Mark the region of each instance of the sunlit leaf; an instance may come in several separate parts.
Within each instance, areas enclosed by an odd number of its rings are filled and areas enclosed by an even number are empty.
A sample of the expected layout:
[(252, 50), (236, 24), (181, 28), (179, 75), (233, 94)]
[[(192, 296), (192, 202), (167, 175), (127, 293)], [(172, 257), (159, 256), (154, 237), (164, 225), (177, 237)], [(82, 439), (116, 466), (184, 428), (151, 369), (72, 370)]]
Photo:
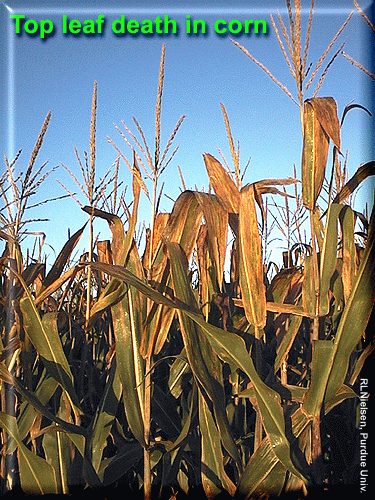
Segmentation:
[(327, 406), (332, 398), (333, 398), (343, 385), (348, 368), (350, 355), (360, 340), (364, 333), (374, 304), (375, 296), (374, 290), (375, 274), (374, 230), (373, 228), (375, 213), (373, 210), (370, 223), (370, 230), (364, 254), (361, 261), (358, 271), (357, 276), (339, 323), (335, 336), (333, 353), (330, 362), (330, 373), (325, 398), (325, 403)]
[(359, 167), (355, 173), (350, 179), (336, 196), (333, 201), (333, 203), (343, 203), (355, 190), (364, 180), (370, 176), (375, 175), (375, 161), (371, 161)]
[(337, 204), (331, 204), (328, 210), (326, 226), (325, 225), (324, 234), (320, 256), (320, 293), (319, 314), (323, 316), (328, 314), (330, 305), (329, 296), (329, 292), (331, 283), (331, 279), (336, 267), (338, 234), (338, 224), (339, 216), (342, 206)]
[(330, 138), (339, 150), (340, 148), (340, 125), (337, 116), (337, 108), (336, 103), (333, 98), (327, 97), (321, 98), (313, 98), (305, 101), (304, 105), (303, 124), (304, 122), (303, 141), (302, 166), (302, 193), (304, 206), (310, 210), (314, 210), (316, 201), (320, 193), (325, 175), (329, 143)]
[(269, 438), (265, 438), (250, 459), (240, 479), (236, 492), (235, 498), (246, 500), (253, 498), (273, 496), (279, 496), (284, 486), (287, 470), (277, 457), (274, 452), (272, 445)]
[(47, 371), (62, 387), (66, 391), (70, 398), (75, 411), (79, 414), (79, 402), (75, 392), (72, 373), (64, 352), (62, 346), (57, 327), (57, 314), (53, 313), (47, 313), (41, 318), (36, 308), (31, 295), (28, 294), (20, 300), (20, 305), (23, 316), (24, 327), (27, 334), (40, 356)]
[(53, 284), (61, 275), (74, 249), (78, 243), (86, 226), (86, 223), (84, 226), (71, 236), (62, 249), (59, 254), (54, 263), (43, 282), (43, 290)]
[(264, 273), (260, 238), (255, 207), (255, 202), (254, 185), (249, 185), (241, 189), (240, 198), (239, 223), (239, 240), (240, 262), (240, 284), (244, 309), (248, 322), (258, 328), (263, 328), (266, 323), (266, 292), (264, 282)]
[(209, 178), (217, 196), (221, 199), (228, 213), (239, 213), (239, 191), (234, 182), (219, 161), (210, 154), (207, 153), (203, 155)]
[(227, 243), (228, 221), (228, 213), (221, 203), (219, 201), (217, 197), (204, 193), (197, 192), (196, 196), (202, 208), (203, 214), (206, 224), (208, 236), (207, 238), (207, 242), (212, 261), (215, 265), (218, 284), (220, 289), (222, 289), (223, 275)]
[(355, 215), (352, 209), (348, 206), (344, 206), (340, 214), (340, 219), (342, 234), (342, 268), (341, 275), (345, 301), (346, 303), (350, 295), (355, 278), (357, 269), (356, 262), (355, 235)]

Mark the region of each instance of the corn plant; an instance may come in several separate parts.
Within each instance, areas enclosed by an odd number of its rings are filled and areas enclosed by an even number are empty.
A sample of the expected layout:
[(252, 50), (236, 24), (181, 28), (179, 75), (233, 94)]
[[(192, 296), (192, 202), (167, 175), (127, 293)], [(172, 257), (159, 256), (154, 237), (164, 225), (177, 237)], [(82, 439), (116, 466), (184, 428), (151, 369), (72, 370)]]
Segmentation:
[[(210, 184), (209, 192), (184, 189), (168, 214), (160, 210), (162, 188), (158, 180), (174, 155), (166, 157), (184, 117), (179, 119), (162, 154), (160, 150), (161, 104), (165, 59), (164, 46), (160, 64), (156, 109), (155, 151), (153, 157), (140, 124), (134, 119), (141, 140), (124, 125), (126, 134), (117, 128), (131, 152), (131, 159), (112, 141), (117, 154), (112, 178), (108, 172), (95, 188), (95, 134), (97, 87), (94, 83), (89, 152), (83, 166), (78, 157), (83, 183), (68, 169), (89, 203), (81, 206), (89, 220), (88, 251), (76, 263), (72, 256), (87, 227), (77, 228), (48, 269), (43, 259), (23, 259), (21, 244), (27, 201), (40, 183), (33, 168), (48, 122), (44, 124), (25, 177), (14, 178), (13, 164), (6, 161), (6, 169), (0, 180), (2, 197), (0, 238), (5, 241), (0, 272), (1, 485), (4, 492), (17, 487), (31, 494), (103, 491), (105, 499), (122, 491), (148, 499), (201, 494), (205, 497), (264, 498), (290, 493), (301, 499), (316, 487), (354, 481), (356, 469), (349, 466), (355, 457), (351, 441), (357, 438), (358, 376), (374, 345), (366, 329), (374, 300), (374, 211), (369, 219), (348, 203), (357, 186), (374, 172), (374, 161), (361, 166), (349, 180), (340, 161), (342, 127), (345, 115), (357, 104), (346, 107), (340, 122), (334, 98), (304, 95), (348, 19), (323, 54), (305, 87), (308, 43), (314, 5), (312, 1), (305, 48), (300, 47), (300, 2), (288, 3), (290, 34), (279, 15), (280, 31), (272, 19), (282, 50), (297, 84), (297, 99), (285, 88), (298, 105), (303, 134), (301, 184), (296, 177), (244, 183), (245, 166), (241, 173), (239, 146), (235, 146), (225, 107), (221, 104), (233, 168), (220, 151), (222, 162), (207, 152), (203, 157)], [(151, 221), (142, 255), (136, 236), (141, 192), (151, 200)], [(270, 276), (267, 259), (269, 226), (284, 237), (286, 252)], [(124, 192), (118, 193), (121, 158), (132, 173), (132, 202), (126, 205)], [(111, 241), (95, 239), (95, 218), (108, 222)], [(345, 419), (346, 436), (340, 446), (334, 418)], [(331, 176), (326, 176), (330, 140), (333, 144)], [(142, 170), (152, 184), (152, 197), (143, 179)], [(10, 208), (10, 194), (13, 189), (16, 211)], [(325, 70), (315, 90), (319, 90)]]

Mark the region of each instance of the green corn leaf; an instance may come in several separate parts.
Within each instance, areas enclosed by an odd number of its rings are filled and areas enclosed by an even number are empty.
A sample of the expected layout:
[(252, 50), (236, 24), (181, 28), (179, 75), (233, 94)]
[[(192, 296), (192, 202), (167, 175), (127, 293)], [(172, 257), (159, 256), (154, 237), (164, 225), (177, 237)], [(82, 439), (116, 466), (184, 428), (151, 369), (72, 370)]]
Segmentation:
[[(243, 340), (235, 334), (225, 331), (206, 322), (200, 314), (190, 308), (187, 304), (180, 300), (172, 301), (147, 285), (132, 274), (122, 268), (102, 263), (93, 263), (92, 267), (112, 275), (134, 286), (148, 297), (155, 301), (177, 309), (201, 327), (201, 331), (206, 335), (217, 355), (224, 361), (230, 364), (233, 372), (239, 368), (245, 372), (253, 383), (256, 391), (257, 402), (261, 412), (264, 426), (271, 440), (274, 451), (286, 468), (302, 479), (305, 480), (296, 469), (290, 458), (289, 443), (285, 435), (285, 423), (279, 395), (262, 381), (256, 371), (250, 356), (247, 351)], [(195, 348), (193, 351), (196, 356), (200, 351)]]
[(323, 316), (328, 314), (330, 305), (329, 294), (331, 283), (331, 279), (336, 268), (337, 256), (338, 226), (339, 215), (343, 205), (331, 204), (328, 210), (326, 225), (324, 231), (324, 235), (320, 255), (320, 292), (319, 315)]
[[(29, 414), (29, 406), (23, 407), (19, 418), (22, 431), (21, 440), (30, 428), (25, 429), (26, 424), (29, 420), (31, 426), (36, 414), (40, 413), (53, 422), (57, 423), (64, 431), (74, 434), (80, 435), (84, 438), (86, 435), (86, 430), (83, 428), (69, 422), (67, 422), (50, 412), (43, 402), (49, 400), (51, 395), (55, 392), (56, 384), (54, 380), (47, 380), (47, 387), (44, 383), (39, 385), (37, 391), (33, 392), (25, 388), (7, 369), (3, 363), (0, 363), (0, 379), (15, 387), (16, 389), (21, 395), (25, 403), (32, 407), (34, 411)], [(41, 400), (38, 399), (40, 394)]]
[(67, 393), (71, 402), (74, 411), (77, 417), (81, 412), (78, 399), (75, 393), (72, 373), (63, 349), (57, 327), (57, 313), (47, 313), (41, 318), (38, 311), (33, 297), (24, 280), (15, 270), (11, 271), (16, 275), (24, 290), (24, 296), (20, 301), (20, 308), (23, 319), (23, 325), (26, 333), (32, 343), (40, 356), (47, 371), (61, 386)]
[(170, 368), (168, 387), (171, 394), (177, 399), (181, 395), (183, 388), (183, 379), (184, 375), (191, 373), (190, 367), (186, 358), (185, 348), (183, 348), (179, 356), (173, 363)]
[[(177, 302), (168, 298), (168, 297), (162, 294), (147, 284), (144, 280), (139, 278), (129, 270), (121, 266), (113, 265), (100, 262), (93, 262), (90, 264), (93, 269), (101, 271), (136, 288), (138, 290), (144, 295), (154, 301), (172, 308), (177, 308)], [(183, 308), (183, 303), (180, 304)]]
[(47, 313), (41, 318), (37, 310), (30, 292), (27, 290), (26, 295), (20, 301), (20, 306), (23, 317), (23, 322), (26, 333), (40, 356), (47, 371), (61, 386), (67, 393), (71, 401), (72, 407), (77, 415), (80, 413), (79, 402), (74, 388), (73, 377), (63, 349), (57, 327), (57, 314), (53, 313)]
[[(56, 391), (58, 384), (55, 379), (46, 374), (46, 369), (40, 378), (37, 387), (35, 391), (26, 395), (26, 392), (21, 389), (19, 384), (16, 385), (17, 390), (22, 394), (24, 401), (21, 406), (18, 420), (19, 432), (22, 439), (24, 439), (28, 433), (35, 419), (39, 413), (39, 409), (47, 410), (45, 406)], [(30, 398), (27, 399), (29, 394), (35, 395), (35, 401), (39, 401), (44, 408), (42, 408), (38, 405), (33, 405)]]
[(46, 460), (30, 451), (22, 441), (19, 435), (16, 418), (0, 411), (0, 426), (17, 442), (18, 462), (21, 485), (23, 491), (28, 494), (46, 494), (59, 493), (54, 469)]
[(86, 226), (86, 223), (84, 226), (71, 236), (62, 249), (59, 254), (49, 272), (46, 277), (43, 281), (43, 290), (48, 287), (52, 285), (61, 275), (68, 260), (79, 241)]
[(310, 415), (316, 416), (320, 414), (321, 407), (323, 402), (325, 391), (330, 371), (330, 360), (334, 347), (333, 342), (325, 340), (316, 340), (314, 344), (311, 371), (311, 381), (303, 403), (304, 410)]
[[(200, 327), (189, 317), (182, 314), (182, 311), (178, 310), (184, 344), (189, 364), (196, 379), (199, 385), (213, 402), (214, 413), (224, 446), (239, 466), (240, 460), (237, 449), (230, 431), (225, 406), (225, 401), (222, 376), (222, 366), (217, 356), (213, 351), (210, 344), (206, 338), (202, 333)], [(201, 316), (187, 277), (187, 259), (180, 246), (176, 243), (166, 243), (171, 263), (171, 271), (175, 295), (180, 300), (188, 304), (198, 317), (199, 316), (204, 321)]]
[(325, 398), (325, 405), (329, 404), (331, 399), (334, 398), (344, 383), (348, 368), (350, 355), (357, 345), (365, 331), (374, 304), (375, 296), (374, 284), (375, 282), (375, 253), (374, 245), (375, 241), (374, 234), (375, 211), (373, 210), (369, 227), (370, 228), (366, 247), (358, 271), (356, 279), (344, 309), (335, 335), (334, 346), (330, 362), (330, 373)]
[[(202, 219), (202, 210), (201, 205), (198, 201), (197, 193), (190, 191), (185, 191), (177, 199), (162, 233), (160, 239), (151, 271), (150, 278), (155, 284), (156, 288), (163, 293), (172, 287), (169, 270), (163, 248), (165, 242), (175, 242), (180, 244), (189, 260), (193, 251), (200, 227)], [(173, 310), (162, 305), (155, 305), (150, 314), (145, 336), (141, 351), (144, 356), (150, 356), (152, 352), (157, 355), (162, 348), (169, 332), (175, 313)]]
[(58, 491), (63, 494), (68, 494), (68, 466), (70, 463), (70, 457), (69, 440), (65, 433), (58, 431), (52, 427), (48, 431), (44, 433), (42, 444), (46, 460), (52, 466), (55, 471)]
[(120, 301), (123, 297), (126, 292), (126, 288), (119, 283), (114, 280), (110, 282), (94, 304), (90, 311), (90, 318), (88, 328), (92, 327), (97, 319), (104, 309), (110, 307)]
[[(118, 373), (123, 389), (123, 396), (125, 411), (129, 425), (135, 437), (141, 444), (145, 446), (144, 435), (144, 375), (145, 363), (140, 353), (141, 335), (142, 329), (143, 301), (137, 289), (125, 287), (116, 280), (111, 280), (100, 298), (101, 302), (100, 307), (107, 306), (112, 303), (111, 309), (113, 326), (116, 342), (116, 358)], [(86, 207), (88, 212), (103, 219), (107, 220), (112, 233), (112, 242), (111, 247), (114, 262), (120, 267), (126, 265), (142, 280), (143, 274), (141, 262), (133, 240), (134, 229), (132, 225), (126, 236), (123, 224), (120, 218), (112, 214), (99, 210)], [(99, 307), (94, 312), (99, 312)], [(137, 192), (139, 196), (139, 188)]]
[(114, 421), (119, 402), (121, 396), (122, 388), (117, 368), (115, 362), (113, 362), (108, 377), (100, 404), (98, 406), (92, 426), (92, 430), (90, 438), (90, 442), (93, 468), (98, 472), (107, 438), (110, 434), (112, 422)]
[(280, 368), (283, 361), (286, 360), (295, 338), (301, 325), (302, 321), (302, 316), (297, 316), (293, 315), (290, 320), (290, 322), (286, 332), (277, 350), (277, 355), (274, 364), (274, 372), (276, 373)]
[(76, 448), (80, 454), (83, 460), (83, 476), (86, 481), (88, 486), (92, 488), (97, 488), (103, 486), (101, 481), (92, 464), (88, 450), (87, 441), (85, 436), (70, 431), (65, 428), (61, 428), (64, 432), (69, 438)]
[(104, 486), (108, 486), (110, 485), (119, 479), (132, 467), (136, 467), (143, 455), (143, 450), (141, 446), (138, 442), (132, 442), (127, 444), (118, 451), (114, 457), (102, 459), (98, 474)]
[(339, 390), (334, 397), (330, 399), (328, 403), (325, 406), (325, 414), (329, 413), (335, 406), (339, 404), (346, 399), (351, 398), (351, 399), (356, 398), (359, 396), (348, 386), (344, 384), (343, 385)]
[(212, 499), (225, 489), (233, 496), (235, 489), (234, 485), (225, 472), (223, 460), (224, 459), (221, 446), (220, 433), (217, 428), (214, 419), (202, 394), (199, 394), (199, 424), (201, 436), (201, 475), (203, 487), (207, 498)]
[(269, 438), (265, 438), (251, 457), (245, 468), (238, 485), (234, 499), (249, 500), (253, 498), (258, 498), (267, 497), (271, 495), (276, 497), (280, 495), (284, 486), (287, 470), (275, 454)]
[(113, 325), (116, 341), (116, 359), (119, 375), (123, 388), (123, 398), (126, 415), (130, 427), (134, 435), (139, 442), (144, 446), (144, 410), (143, 406), (144, 396), (144, 377), (145, 371), (144, 361), (140, 353), (140, 335), (141, 331), (137, 313), (137, 298), (135, 295), (136, 291), (129, 289), (127, 293), (120, 303), (116, 304), (112, 307), (112, 315)]
[(169, 394), (165, 394), (163, 390), (156, 384), (153, 387), (152, 410), (153, 419), (161, 429), (170, 441), (175, 441), (181, 433), (181, 418), (173, 404), (175, 400)]
[(260, 410), (264, 427), (271, 441), (272, 446), (276, 455), (288, 470), (304, 480), (303, 476), (298, 472), (290, 458), (290, 453), (289, 442), (285, 434), (285, 426), (284, 417), (279, 394), (262, 381), (256, 371), (251, 358), (245, 347), (243, 340), (235, 334), (223, 330), (207, 323), (202, 319), (191, 313), (185, 312), (185, 314), (193, 318), (202, 328), (211, 342), (213, 348), (219, 357), (224, 361), (230, 364), (232, 370), (240, 368), (248, 375), (254, 386), (257, 404)]
[(193, 386), (191, 399), (184, 425), (178, 437), (167, 451), (170, 453), (180, 447), (180, 446), (185, 440), (188, 436), (192, 422), (197, 412), (197, 396), (198, 392), (197, 385), (193, 382)]

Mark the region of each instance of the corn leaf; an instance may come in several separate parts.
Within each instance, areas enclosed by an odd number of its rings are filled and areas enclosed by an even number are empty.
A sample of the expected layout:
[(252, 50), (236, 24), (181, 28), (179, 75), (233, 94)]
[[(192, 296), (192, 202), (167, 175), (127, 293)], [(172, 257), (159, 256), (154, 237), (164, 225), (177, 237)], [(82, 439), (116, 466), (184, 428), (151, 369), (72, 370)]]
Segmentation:
[(144, 383), (145, 363), (140, 353), (140, 349), (142, 326), (141, 321), (142, 305), (138, 290), (130, 287), (121, 301), (113, 305), (111, 309), (116, 343), (116, 361), (119, 375), (123, 388), (123, 396), (125, 411), (129, 425), (134, 435), (140, 444), (144, 445), (144, 417), (145, 413), (144, 406)]
[[(24, 439), (29, 431), (36, 417), (39, 413), (39, 409), (44, 411), (43, 405), (45, 406), (55, 392), (58, 385), (55, 379), (47, 375), (45, 369), (33, 394), (35, 395), (35, 401), (39, 401), (42, 407), (38, 406), (36, 408), (27, 397), (28, 396), (20, 387), (19, 383), (15, 386), (23, 396), (25, 402), (22, 404), (20, 414), (18, 418), (18, 425), (21, 438)], [(15, 379), (13, 381), (14, 384)]]
[(47, 371), (61, 386), (67, 393), (71, 402), (74, 411), (77, 417), (81, 412), (78, 399), (75, 392), (72, 373), (63, 349), (57, 326), (57, 314), (53, 313), (47, 313), (41, 318), (31, 293), (23, 279), (19, 274), (14, 271), (23, 288), (25, 293), (24, 297), (20, 301), (20, 309), (22, 314), (24, 330), (40, 356)]
[(235, 499), (239, 499), (246, 500), (254, 498), (260, 498), (263, 496), (279, 496), (284, 486), (287, 470), (275, 454), (271, 443), (268, 437), (263, 439), (260, 445), (251, 457), (244, 470), (236, 490)]
[(222, 289), (224, 267), (227, 243), (228, 219), (228, 213), (216, 196), (197, 192), (196, 195), (202, 209), (208, 233), (207, 242), (212, 262), (214, 263), (216, 272), (219, 289)]
[(118, 480), (132, 467), (136, 467), (138, 463), (141, 459), (143, 454), (143, 450), (139, 443), (135, 442), (127, 443), (116, 453), (116, 455), (110, 458), (106, 458), (102, 460), (99, 471), (99, 476), (104, 486), (108, 486)]
[[(239, 466), (240, 462), (239, 455), (229, 428), (229, 424), (226, 413), (224, 392), (222, 376), (222, 367), (218, 358), (205, 335), (203, 335), (199, 323), (198, 325), (189, 317), (183, 315), (181, 310), (178, 310), (184, 344), (189, 364), (200, 388), (211, 400), (213, 404), (214, 413), (221, 437), (224, 446)], [(171, 263), (171, 271), (174, 290), (176, 298), (184, 302), (198, 316), (204, 321), (200, 313), (189, 283), (187, 276), (187, 262), (186, 257), (179, 245), (175, 243), (166, 243)]]
[(21, 485), (24, 492), (28, 494), (47, 494), (58, 493), (56, 478), (54, 469), (46, 460), (30, 451), (22, 441), (19, 435), (16, 418), (0, 411), (0, 425), (17, 443), (18, 461)]
[(304, 110), (303, 121), (304, 125), (303, 138), (302, 169), (302, 196), (304, 206), (310, 210), (314, 210), (315, 204), (321, 190), (323, 184), (328, 154), (329, 140), (330, 138), (340, 151), (340, 125), (337, 116), (337, 111), (336, 102), (330, 97), (323, 98), (312, 98), (304, 102)]
[(274, 364), (274, 371), (275, 373), (280, 369), (282, 362), (286, 360), (293, 343), (300, 327), (302, 322), (302, 316), (293, 315), (288, 326), (286, 333), (277, 349), (277, 355)]
[(86, 226), (86, 223), (84, 226), (71, 236), (62, 249), (59, 254), (49, 272), (46, 277), (43, 281), (43, 290), (48, 287), (52, 285), (61, 275), (67, 262), (71, 255), (71, 254), (78, 243)]
[(49, 430), (44, 433), (42, 443), (46, 461), (52, 466), (55, 472), (58, 492), (64, 494), (68, 493), (68, 466), (70, 463), (70, 457), (69, 440), (65, 433), (58, 431), (50, 426)]
[(364, 180), (370, 176), (375, 175), (375, 161), (371, 161), (359, 167), (355, 173), (336, 196), (333, 201), (333, 203), (343, 203), (355, 190)]
[(92, 430), (90, 442), (92, 458), (92, 464), (96, 472), (98, 472), (107, 438), (111, 430), (111, 425), (115, 418), (119, 402), (121, 396), (122, 388), (115, 361), (111, 367), (103, 394), (102, 399), (99, 404), (96, 413), (92, 426)]
[(196, 251), (199, 276), (200, 294), (200, 298), (202, 305), (201, 309), (207, 321), (210, 310), (210, 305), (213, 294), (217, 292), (217, 276), (216, 267), (212, 261), (208, 246), (208, 241), (207, 226), (202, 223), (197, 240), (197, 247)]
[(24, 328), (27, 334), (40, 356), (47, 371), (61, 386), (66, 391), (77, 414), (80, 412), (79, 407), (79, 402), (74, 388), (73, 377), (63, 349), (57, 327), (57, 315), (54, 313), (46, 313), (41, 320), (30, 293), (28, 292), (20, 301), (20, 306), (23, 317)]
[(352, 398), (356, 398), (359, 396), (350, 387), (344, 384), (343, 385), (339, 390), (334, 397), (330, 399), (328, 403), (325, 406), (324, 411), (325, 409), (325, 414), (329, 413), (335, 406), (339, 404), (346, 399), (349, 398), (354, 399)]
[[(202, 217), (202, 209), (194, 192), (190, 191), (184, 191), (176, 201), (173, 210), (168, 219), (160, 238), (150, 276), (156, 288), (162, 293), (171, 288), (171, 279), (163, 249), (164, 242), (166, 241), (179, 243), (183, 249), (188, 259), (189, 259), (193, 251), (201, 223)], [(142, 340), (141, 352), (143, 356), (150, 355), (152, 351), (158, 355), (164, 344), (170, 329), (175, 313), (173, 310), (162, 305), (155, 305), (151, 310), (148, 320), (144, 339)]]
[(337, 105), (335, 100), (331, 97), (321, 97), (319, 98), (313, 98), (308, 100), (314, 110), (317, 119), (327, 135), (331, 139), (333, 143), (336, 147), (339, 152), (341, 147), (340, 127), (340, 123), (337, 114)]
[(239, 196), (239, 190), (232, 179), (218, 160), (211, 155), (207, 153), (203, 155), (205, 164), (210, 181), (215, 191), (216, 195), (220, 198), (224, 205), (228, 213), (239, 213), (239, 207), (240, 203)]
[(318, 416), (320, 412), (324, 397), (325, 390), (330, 372), (330, 360), (334, 347), (333, 342), (326, 340), (317, 340), (314, 344), (311, 371), (311, 380), (309, 388), (305, 396), (303, 407), (308, 414)]
[(126, 259), (133, 243), (133, 234), (129, 231), (129, 237), (126, 238), (122, 221), (118, 216), (92, 207), (84, 206), (83, 210), (88, 213), (107, 221), (112, 234), (112, 240), (111, 249), (113, 257), (113, 261), (118, 265), (125, 265)]
[(304, 277), (302, 285), (302, 297), (303, 307), (306, 316), (313, 317), (316, 313), (316, 298), (314, 278), (314, 261), (313, 256), (309, 255), (305, 256), (304, 263), (304, 269), (303, 271)]
[[(202, 209), (196, 196), (196, 193), (191, 191), (184, 191), (177, 199), (174, 205), (173, 210), (166, 226), (162, 234), (162, 241), (167, 242), (176, 242), (180, 244), (188, 258), (191, 256), (199, 229), (201, 224), (202, 213)], [(162, 256), (160, 251), (156, 258), (156, 263), (161, 261)]]
[(184, 374), (192, 373), (187, 360), (185, 355), (185, 357), (183, 357), (185, 353), (185, 348), (183, 348), (180, 354), (171, 365), (169, 375), (169, 380), (168, 384), (169, 392), (177, 399), (181, 395), (183, 388), (182, 382)]
[[(116, 342), (116, 360), (119, 376), (123, 389), (123, 395), (125, 410), (129, 425), (134, 435), (141, 445), (145, 445), (144, 436), (144, 368), (144, 361), (140, 353), (142, 326), (143, 302), (138, 290), (133, 288), (125, 289), (124, 285), (116, 280), (111, 280), (102, 294), (100, 308), (107, 306), (112, 303), (111, 309), (113, 326)], [(120, 266), (127, 265), (139, 278), (143, 280), (143, 272), (141, 262), (133, 240), (134, 226), (131, 221), (128, 233), (125, 235), (123, 224), (120, 218), (112, 214), (86, 206), (85, 210), (94, 215), (107, 220), (112, 233), (112, 241), (111, 248), (114, 262)], [(134, 189), (139, 197), (139, 188), (135, 182)], [(137, 206), (132, 210), (135, 218)], [(100, 310), (98, 305), (94, 312), (96, 313)], [(95, 461), (96, 467), (99, 462)]]
[(329, 294), (332, 276), (336, 269), (337, 253), (338, 231), (338, 218), (343, 205), (331, 204), (328, 210), (327, 218), (320, 256), (320, 293), (319, 314), (323, 316), (328, 314), (330, 305)]
[(183, 313), (188, 315), (194, 319), (202, 328), (211, 342), (213, 348), (219, 357), (231, 366), (232, 371), (239, 368), (247, 374), (253, 384), (255, 391), (257, 404), (260, 410), (264, 427), (271, 441), (275, 454), (288, 470), (304, 480), (302, 475), (298, 472), (290, 458), (290, 453), (289, 442), (285, 434), (285, 423), (279, 394), (262, 381), (256, 371), (252, 360), (245, 347), (243, 340), (235, 334), (223, 330), (207, 323), (202, 319), (186, 311)]
[(142, 262), (145, 269), (150, 269), (150, 262), (152, 263), (154, 261), (157, 251), (159, 247), (162, 243), (161, 237), (164, 230), (168, 222), (170, 214), (168, 213), (157, 213), (155, 219), (153, 227), (152, 250), (151, 247), (151, 231), (149, 228), (146, 232), (146, 247), (142, 258)]
[(267, 317), (266, 304), (266, 294), (264, 282), (264, 274), (260, 240), (255, 205), (254, 185), (249, 185), (241, 189), (240, 198), (239, 223), (239, 241), (240, 263), (240, 285), (242, 293), (242, 299), (246, 317), (249, 323), (258, 328), (262, 328), (265, 326)]
[(156, 384), (154, 384), (153, 389), (152, 409), (151, 411), (155, 422), (165, 434), (170, 441), (175, 441), (181, 433), (181, 418), (176, 409), (173, 405), (174, 401), (170, 394), (166, 393)]
[(314, 210), (311, 213), (311, 217), (313, 225), (315, 236), (316, 238), (319, 251), (320, 253), (323, 245), (324, 232), (324, 229), (322, 221), (322, 217), (318, 206), (315, 206)]
[[(44, 383), (40, 385), (35, 393), (27, 389), (9, 372), (4, 364), (0, 362), (0, 379), (15, 387), (17, 392), (21, 394), (23, 400), (29, 404), (23, 408), (26, 410), (22, 412), (19, 418), (22, 432), (22, 436), (20, 433), (20, 425), (18, 428), (18, 433), (21, 439), (25, 433), (25, 427), (27, 422), (26, 413), (29, 413), (30, 405), (36, 413), (32, 412), (28, 416), (31, 427), (34, 418), (38, 412), (53, 422), (57, 423), (65, 432), (69, 432), (73, 435), (81, 435), (83, 439), (86, 435), (86, 430), (83, 428), (69, 422), (67, 422), (55, 415), (48, 409), (42, 401), (48, 401), (55, 390), (56, 386), (52, 380), (47, 379), (47, 388)], [(25, 417), (26, 423), (22, 422)], [(10, 445), (9, 450), (13, 450)], [(40, 395), (42, 402), (38, 397)]]
[(356, 266), (355, 230), (355, 215), (353, 210), (348, 206), (344, 206), (340, 214), (340, 219), (342, 234), (342, 266), (341, 275), (345, 302), (347, 302), (350, 295), (357, 271)]
[(374, 304), (375, 296), (375, 292), (374, 288), (375, 278), (374, 225), (375, 212), (373, 211), (369, 227), (370, 229), (364, 254), (361, 261), (356, 279), (343, 312), (335, 335), (334, 346), (330, 362), (330, 373), (325, 398), (325, 405), (328, 405), (331, 399), (334, 398), (342, 386), (344, 382), (348, 368), (350, 355), (360, 340), (365, 331)]
[(201, 435), (201, 474), (203, 487), (207, 498), (212, 499), (225, 489), (233, 496), (235, 489), (234, 485), (227, 475), (224, 469), (223, 456), (221, 445), (220, 434), (217, 428), (212, 414), (202, 394), (199, 394), (199, 423)]
[[(148, 297), (155, 301), (178, 309), (185, 316), (192, 319), (195, 323), (201, 327), (200, 331), (204, 333), (209, 340), (216, 354), (224, 361), (230, 364), (233, 372), (239, 368), (248, 375), (256, 390), (257, 403), (260, 409), (264, 426), (277, 456), (286, 468), (302, 479), (304, 479), (295, 467), (290, 458), (289, 442), (285, 435), (285, 424), (279, 394), (264, 383), (260, 378), (256, 371), (251, 358), (247, 351), (243, 340), (235, 334), (223, 330), (208, 323), (194, 310), (181, 300), (170, 300), (145, 284), (135, 276), (122, 268), (102, 263), (93, 263), (92, 267), (112, 275), (134, 286)], [(190, 358), (188, 363), (194, 363), (199, 357), (200, 350), (192, 342), (191, 351), (196, 359)], [(205, 383), (205, 377), (197, 378), (200, 383)]]

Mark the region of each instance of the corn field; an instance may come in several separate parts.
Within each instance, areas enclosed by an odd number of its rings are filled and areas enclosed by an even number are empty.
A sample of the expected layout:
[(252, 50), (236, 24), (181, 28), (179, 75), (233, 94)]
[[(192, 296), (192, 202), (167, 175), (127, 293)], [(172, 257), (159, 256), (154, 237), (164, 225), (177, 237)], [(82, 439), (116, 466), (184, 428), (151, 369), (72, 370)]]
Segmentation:
[[(366, 329), (374, 302), (374, 214), (359, 213), (351, 204), (351, 196), (363, 181), (374, 174), (375, 161), (360, 165), (349, 179), (343, 162), (341, 132), (346, 114), (361, 104), (349, 104), (339, 119), (335, 98), (316, 96), (329, 67), (342, 53), (341, 46), (318, 76), (333, 44), (350, 21), (350, 15), (307, 78), (307, 52), (314, 9), (312, 2), (304, 47), (301, 41), (301, 3), (287, 1), (290, 32), (280, 16), (271, 21), (298, 90), (295, 96), (237, 41), (233, 43), (272, 77), (280, 89), (298, 104), (303, 141), (300, 176), (246, 183), (225, 106), (221, 104), (231, 155), (230, 161), (204, 152), (203, 159), (211, 187), (205, 192), (183, 189), (169, 214), (160, 209), (163, 188), (160, 178), (176, 152), (172, 145), (185, 116), (178, 121), (163, 150), (160, 143), (162, 93), (165, 67), (165, 46), (161, 55), (155, 116), (155, 146), (152, 153), (140, 124), (134, 118), (135, 131), (118, 129), (118, 140), (110, 139), (118, 159), (100, 182), (96, 182), (95, 150), (98, 89), (94, 83), (88, 152), (82, 161), (77, 151), (79, 175), (67, 170), (88, 202), (80, 207), (87, 215), (87, 223), (68, 238), (54, 262), (45, 262), (42, 246), (24, 249), (28, 223), (26, 212), (50, 172), (36, 163), (52, 113), (48, 113), (24, 173), (16, 174), (21, 157), (7, 160), (1, 178), (0, 237), (4, 245), (0, 260), (0, 441), (0, 480), (2, 493), (50, 494), (103, 493), (103, 499), (125, 493), (146, 500), (190, 497), (250, 499), (289, 495), (295, 499), (333, 487), (354, 485), (358, 479), (358, 442), (359, 375), (375, 344), (371, 333)], [(266, 259), (271, 232), (279, 229), (285, 240), (285, 250), (278, 265)], [(138, 236), (140, 196), (150, 199), (150, 222), (143, 244)], [(131, 171), (132, 202), (126, 204), (119, 173), (120, 161)], [(99, 241), (94, 231), (97, 218), (107, 222), (112, 239)], [(73, 254), (86, 234), (86, 251), (77, 259)], [(65, 185), (67, 196), (78, 197)], [(317, 79), (314, 91), (309, 87)]]

